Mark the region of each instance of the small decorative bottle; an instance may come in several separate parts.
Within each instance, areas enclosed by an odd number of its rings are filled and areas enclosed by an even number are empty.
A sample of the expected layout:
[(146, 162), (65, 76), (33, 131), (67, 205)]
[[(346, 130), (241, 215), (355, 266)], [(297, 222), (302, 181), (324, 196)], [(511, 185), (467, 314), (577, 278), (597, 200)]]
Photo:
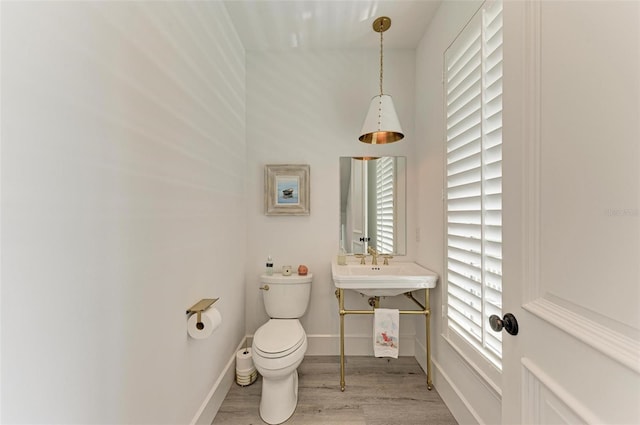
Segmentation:
[(266, 263), (266, 275), (270, 275), (269, 276), (273, 275), (273, 261), (271, 256), (268, 256)]

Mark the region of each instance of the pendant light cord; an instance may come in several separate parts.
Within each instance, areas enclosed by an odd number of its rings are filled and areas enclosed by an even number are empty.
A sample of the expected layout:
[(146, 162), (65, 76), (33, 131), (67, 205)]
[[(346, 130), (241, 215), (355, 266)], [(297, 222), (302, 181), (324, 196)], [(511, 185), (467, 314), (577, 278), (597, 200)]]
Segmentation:
[(383, 20), (380, 20), (380, 82), (379, 80), (380, 88), (380, 96), (384, 95), (383, 94), (383, 31)]

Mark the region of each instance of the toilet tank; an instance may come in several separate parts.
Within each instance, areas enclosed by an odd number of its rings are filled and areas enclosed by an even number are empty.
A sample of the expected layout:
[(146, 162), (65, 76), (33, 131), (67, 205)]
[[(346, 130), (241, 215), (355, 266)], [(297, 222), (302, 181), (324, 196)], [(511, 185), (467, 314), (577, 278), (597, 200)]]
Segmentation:
[(312, 273), (302, 276), (297, 274), (293, 274), (289, 276), (284, 276), (280, 273), (273, 273), (273, 275), (262, 274), (260, 278), (262, 288), (266, 285), (270, 288), (262, 291), (263, 295), (263, 299), (266, 311), (270, 318), (278, 318), (285, 319), (300, 318), (305, 314), (309, 304), (312, 278)]

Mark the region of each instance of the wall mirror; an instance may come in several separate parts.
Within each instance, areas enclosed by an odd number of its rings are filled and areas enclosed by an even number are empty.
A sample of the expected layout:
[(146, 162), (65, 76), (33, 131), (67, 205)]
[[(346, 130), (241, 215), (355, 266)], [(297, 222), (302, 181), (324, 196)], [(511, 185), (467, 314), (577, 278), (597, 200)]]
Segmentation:
[(389, 156), (364, 160), (350, 157), (340, 157), (340, 245), (348, 254), (357, 254), (366, 253), (369, 245), (382, 254), (406, 255), (406, 157)]

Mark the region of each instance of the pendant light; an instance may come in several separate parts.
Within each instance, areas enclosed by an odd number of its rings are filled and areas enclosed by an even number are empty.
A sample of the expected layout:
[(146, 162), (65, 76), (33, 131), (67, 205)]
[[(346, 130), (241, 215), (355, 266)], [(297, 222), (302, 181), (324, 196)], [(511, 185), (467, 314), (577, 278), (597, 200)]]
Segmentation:
[(361, 142), (373, 144), (383, 144), (395, 142), (404, 138), (398, 117), (395, 110), (391, 96), (383, 93), (383, 33), (391, 27), (391, 19), (383, 16), (376, 19), (372, 26), (374, 31), (380, 33), (380, 76), (379, 80), (380, 94), (373, 97), (366, 117), (362, 129), (359, 139)]

